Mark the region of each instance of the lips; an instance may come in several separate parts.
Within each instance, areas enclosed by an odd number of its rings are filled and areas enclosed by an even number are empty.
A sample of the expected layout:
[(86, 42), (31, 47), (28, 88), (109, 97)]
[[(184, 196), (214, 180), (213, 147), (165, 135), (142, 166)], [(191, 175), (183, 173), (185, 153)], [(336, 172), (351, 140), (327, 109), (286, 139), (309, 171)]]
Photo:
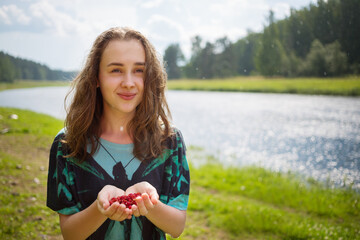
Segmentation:
[(118, 93), (117, 95), (121, 98), (125, 100), (132, 100), (136, 95), (136, 93)]

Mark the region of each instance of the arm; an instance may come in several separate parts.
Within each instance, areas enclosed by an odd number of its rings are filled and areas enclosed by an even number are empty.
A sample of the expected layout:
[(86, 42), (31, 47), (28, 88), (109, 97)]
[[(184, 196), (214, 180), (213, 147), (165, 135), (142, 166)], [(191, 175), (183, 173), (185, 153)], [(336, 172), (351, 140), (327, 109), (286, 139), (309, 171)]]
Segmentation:
[(113, 203), (110, 207), (109, 201), (111, 198), (119, 195), (123, 195), (124, 191), (113, 186), (107, 185), (99, 192), (98, 197), (90, 206), (80, 212), (71, 215), (67, 215), (59, 214), (61, 231), (64, 239), (74, 239), (78, 240), (81, 239), (85, 239), (93, 233), (109, 218), (113, 220), (122, 221), (128, 218), (131, 218), (132, 213), (130, 209), (126, 209), (125, 204)]
[(161, 229), (165, 232), (170, 234), (172, 237), (176, 238), (180, 236), (183, 231), (185, 227), (186, 215), (186, 211), (179, 210), (173, 207), (167, 205), (159, 201), (154, 207), (155, 208), (150, 209), (146, 215), (145, 216), (155, 225)]
[(97, 230), (105, 221), (107, 217), (101, 213), (98, 209), (96, 200), (89, 207), (80, 212), (71, 215), (67, 215), (59, 214), (61, 231), (64, 239), (85, 239)]

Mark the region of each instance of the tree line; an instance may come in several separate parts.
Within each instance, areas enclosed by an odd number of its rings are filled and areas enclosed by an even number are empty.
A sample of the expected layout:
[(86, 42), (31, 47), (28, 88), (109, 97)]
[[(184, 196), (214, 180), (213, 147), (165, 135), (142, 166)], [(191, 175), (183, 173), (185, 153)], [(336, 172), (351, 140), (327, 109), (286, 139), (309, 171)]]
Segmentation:
[(248, 31), (247, 36), (233, 43), (226, 36), (218, 39), (214, 42), (203, 42), (201, 36), (196, 36), (191, 39), (192, 46), (190, 59), (185, 59), (179, 44), (175, 43), (168, 46), (164, 54), (164, 59), (169, 79), (186, 78), (221, 78), (241, 75), (245, 76), (255, 74), (266, 76), (281, 76), (288, 77), (309, 76), (320, 77), (337, 76), (349, 74), (360, 74), (360, 0), (318, 0), (317, 4), (312, 4), (299, 10), (291, 9), (290, 15), (284, 19), (276, 21), (274, 17), (274, 13), (270, 11), (267, 19), (267, 23), (262, 32), (258, 33)]
[(13, 82), (18, 79), (25, 80), (68, 80), (73, 78), (76, 73), (74, 72), (67, 72), (59, 70), (52, 70), (45, 65), (40, 64), (32, 61), (14, 57), (1, 51), (0, 52), (0, 82), (5, 82), (9, 83)]

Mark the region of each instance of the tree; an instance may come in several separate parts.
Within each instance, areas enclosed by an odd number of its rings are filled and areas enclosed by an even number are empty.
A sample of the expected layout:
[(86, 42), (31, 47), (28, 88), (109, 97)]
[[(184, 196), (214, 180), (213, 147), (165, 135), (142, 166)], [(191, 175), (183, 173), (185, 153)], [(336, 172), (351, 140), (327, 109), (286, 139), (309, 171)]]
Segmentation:
[(3, 54), (5, 53), (0, 52), (0, 82), (6, 82), (10, 83), (14, 81), (16, 76), (16, 72), (15, 67), (11, 61), (11, 58), (7, 55)]
[(213, 67), (213, 77), (219, 77), (221, 78), (228, 77), (236, 75), (236, 65), (234, 52), (233, 45), (229, 39), (225, 36), (225, 37), (220, 38), (215, 41), (214, 50), (215, 57)]
[(347, 57), (345, 53), (341, 51), (339, 42), (337, 40), (333, 43), (323, 46), (321, 42), (316, 39), (312, 44), (311, 49), (303, 65), (303, 74), (310, 76), (326, 77), (327, 76), (338, 76), (346, 73), (347, 67)]
[(337, 41), (336, 41), (332, 43), (325, 46), (326, 55), (325, 58), (327, 70), (327, 74), (330, 76), (337, 76), (345, 74), (347, 71), (347, 61), (348, 63), (347, 57), (345, 53), (341, 51), (341, 47), (339, 42)]
[(200, 74), (201, 78), (205, 79), (208, 78), (213, 78), (215, 74), (214, 75), (215, 56), (214, 51), (215, 47), (213, 43), (207, 42), (205, 46), (200, 55), (200, 59), (201, 63), (199, 70), (200, 70)]
[[(340, 9), (340, 14), (339, 12), (340, 18), (340, 36), (339, 41), (344, 52), (347, 54), (350, 65), (356, 65), (360, 66), (360, 18), (360, 0), (341, 0)], [(360, 67), (358, 69), (360, 72)]]
[(244, 38), (239, 40), (235, 43), (234, 43), (232, 48), (235, 60), (235, 70), (236, 74), (241, 75), (250, 75), (255, 69), (255, 55), (259, 46), (259, 43), (261, 38), (261, 34), (249, 32), (247, 37)]
[(274, 12), (270, 11), (268, 20), (269, 22), (269, 26), (265, 28), (262, 36), (261, 43), (256, 58), (255, 63), (256, 61), (256, 66), (260, 73), (266, 76), (282, 75), (287, 70), (284, 67), (287, 61), (284, 49), (278, 37), (278, 31), (277, 26), (274, 19)]
[(200, 36), (196, 36), (191, 39), (192, 46), (191, 50), (192, 50), (190, 61), (185, 65), (183, 69), (185, 74), (187, 78), (199, 78), (200, 76), (199, 71), (199, 67), (200, 63), (199, 56), (202, 50), (201, 46), (202, 42), (202, 38)]
[(324, 47), (320, 41), (316, 39), (313, 42), (309, 53), (306, 57), (306, 59), (303, 65), (302, 73), (308, 76), (326, 76), (326, 71), (327, 71), (326, 67), (325, 52), (326, 51)]
[(312, 17), (310, 12), (308, 9), (304, 9), (301, 11), (297, 11), (291, 8), (291, 14), (287, 21), (284, 21), (285, 27), (282, 34), (283, 36), (282, 42), (287, 52), (294, 52), (298, 57), (305, 58), (310, 49), (312, 41), (314, 40), (314, 38), (311, 25), (312, 25), (311, 20)]
[(172, 44), (165, 50), (164, 59), (166, 69), (168, 76), (169, 79), (176, 79), (181, 78), (182, 74), (181, 72), (181, 68), (179, 67), (179, 63), (184, 60), (184, 56), (179, 45), (180, 44)]

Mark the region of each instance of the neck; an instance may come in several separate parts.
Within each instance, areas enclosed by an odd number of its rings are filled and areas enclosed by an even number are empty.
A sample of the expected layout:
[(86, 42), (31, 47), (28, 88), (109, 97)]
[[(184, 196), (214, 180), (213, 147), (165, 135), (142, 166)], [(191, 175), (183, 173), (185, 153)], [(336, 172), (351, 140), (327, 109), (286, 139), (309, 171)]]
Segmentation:
[(132, 115), (131, 114), (125, 115), (124, 114), (120, 115), (107, 114), (104, 112), (103, 116), (102, 116), (100, 125), (101, 127), (101, 133), (100, 137), (111, 142), (122, 144), (127, 144), (132, 142), (131, 134), (128, 132), (127, 125), (131, 120), (132, 119)]

